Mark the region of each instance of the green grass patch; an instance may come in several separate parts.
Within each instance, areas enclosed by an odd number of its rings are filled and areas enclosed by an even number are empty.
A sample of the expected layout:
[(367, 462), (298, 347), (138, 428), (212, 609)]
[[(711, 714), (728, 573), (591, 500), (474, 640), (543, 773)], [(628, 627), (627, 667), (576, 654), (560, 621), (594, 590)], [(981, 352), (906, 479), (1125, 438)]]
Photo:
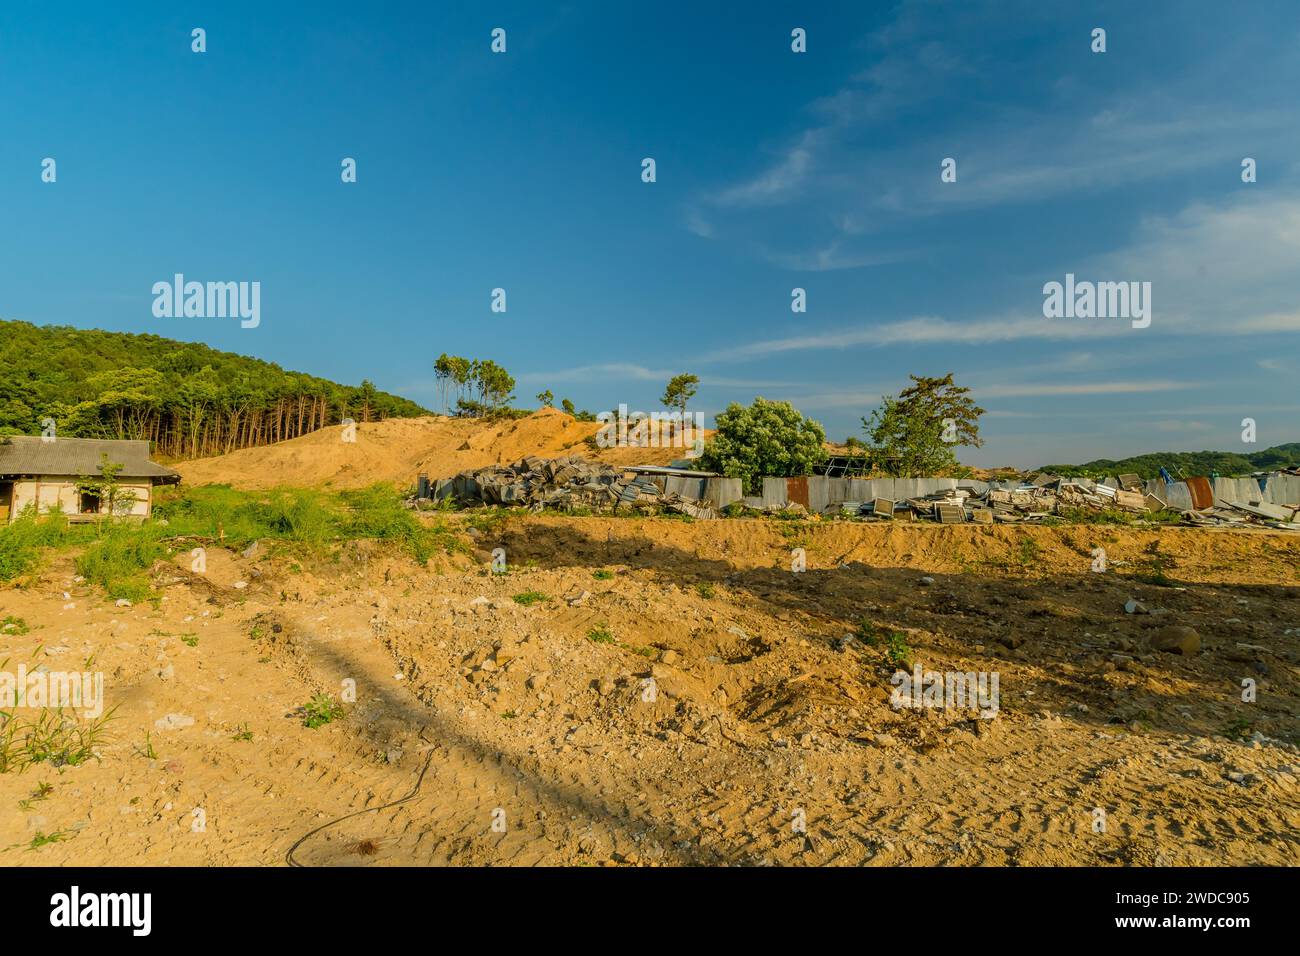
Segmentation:
[(332, 722), (345, 716), (343, 708), (330, 694), (318, 693), (306, 704), (299, 708), (305, 726), (314, 729)]
[(95, 533), (91, 525), (70, 525), (63, 514), (53, 514), (38, 518), (34, 508), (28, 508), (12, 523), (0, 527), (0, 581), (7, 582), (34, 571), (39, 567), (44, 552), (49, 549), (90, 540)]
[(102, 535), (85, 550), (75, 563), (78, 572), (90, 582), (103, 588), (110, 599), (126, 599), (136, 603), (154, 596), (146, 573), (155, 561), (163, 559), (169, 552), (162, 539), (167, 529), (157, 524), (110, 524), (100, 526)]
[(64, 712), (62, 708), (49, 708), (40, 711), (34, 719), (24, 720), (12, 711), (0, 712), (0, 773), (13, 770), (22, 771), (34, 765), (45, 764), (52, 767), (77, 766), (93, 758), (97, 759), (96, 748), (105, 742), (107, 725), (112, 718), (112, 710), (94, 719), (80, 720)]
[(0, 633), (19, 636), (29, 633), (30, 628), (25, 619), (11, 615), (6, 615), (0, 622)]
[(551, 601), (551, 597), (543, 592), (530, 590), (513, 595), (512, 600), (521, 605), (525, 606), (529, 606), (538, 603)]
[(72, 835), (70, 831), (57, 831), (47, 834), (41, 831), (37, 831), (30, 842), (27, 845), (27, 849), (32, 850), (38, 849), (42, 846), (64, 841), (70, 838)]
[(912, 650), (907, 643), (905, 634), (895, 631), (888, 634), (885, 644), (885, 655), (890, 664), (901, 669), (910, 670), (913, 664)]
[(616, 639), (606, 624), (601, 624), (587, 631), (587, 637), (590, 642), (601, 644), (611, 644), (616, 643)]

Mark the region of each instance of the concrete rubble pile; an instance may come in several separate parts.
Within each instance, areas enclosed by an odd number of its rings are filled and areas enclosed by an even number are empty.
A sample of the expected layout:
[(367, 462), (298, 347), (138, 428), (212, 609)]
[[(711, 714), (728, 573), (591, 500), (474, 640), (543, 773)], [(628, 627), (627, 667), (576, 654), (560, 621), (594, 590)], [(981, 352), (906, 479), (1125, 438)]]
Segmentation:
[(1125, 511), (1136, 515), (1177, 510), (1187, 523), (1199, 526), (1261, 526), (1300, 531), (1300, 476), (1278, 473), (1242, 479), (1195, 478), (1167, 483), (1158, 479), (1145, 482), (1133, 473), (1099, 481), (1034, 473), (1018, 480), (987, 481), (939, 478), (893, 479), (832, 478), (821, 476), (763, 479), (763, 495), (743, 499), (747, 507), (769, 512), (791, 511), (834, 516), (862, 517), (871, 520), (924, 519), (947, 523), (1032, 523), (1076, 509)]
[(666, 510), (704, 519), (716, 518), (720, 510), (740, 498), (740, 481), (705, 472), (674, 468), (645, 466), (621, 467), (590, 462), (578, 456), (554, 459), (527, 457), (507, 466), (499, 465), (470, 470), (430, 484), (423, 478), (412, 505), (420, 508), (419, 501), (440, 501), (450, 497), (458, 503), (523, 507), (539, 512), (547, 508), (566, 509), (587, 509), (599, 512), (627, 509), (651, 512)]

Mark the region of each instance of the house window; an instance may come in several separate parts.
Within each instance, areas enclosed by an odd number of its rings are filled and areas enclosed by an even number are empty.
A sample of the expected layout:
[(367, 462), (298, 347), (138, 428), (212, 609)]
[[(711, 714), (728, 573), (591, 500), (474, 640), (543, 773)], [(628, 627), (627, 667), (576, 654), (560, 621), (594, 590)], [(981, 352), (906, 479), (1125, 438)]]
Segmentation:
[(79, 514), (96, 514), (100, 513), (101, 507), (101, 503), (99, 495), (91, 492), (80, 492)]

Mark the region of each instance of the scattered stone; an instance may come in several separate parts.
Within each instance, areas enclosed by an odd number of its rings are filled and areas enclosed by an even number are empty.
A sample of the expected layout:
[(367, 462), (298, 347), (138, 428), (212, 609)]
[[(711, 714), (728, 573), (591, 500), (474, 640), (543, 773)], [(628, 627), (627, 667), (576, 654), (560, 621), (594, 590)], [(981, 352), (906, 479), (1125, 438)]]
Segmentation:
[(1199, 653), (1201, 646), (1201, 639), (1197, 631), (1192, 627), (1180, 625), (1166, 625), (1153, 632), (1151, 636), (1151, 646), (1156, 650), (1180, 654), (1184, 656), (1191, 656)]
[(166, 731), (179, 729), (191, 726), (195, 724), (195, 718), (188, 716), (175, 713), (171, 713), (155, 721), (154, 724), (155, 729), (159, 731)]
[(1125, 614), (1149, 614), (1148, 608), (1142, 603), (1130, 598), (1124, 605)]

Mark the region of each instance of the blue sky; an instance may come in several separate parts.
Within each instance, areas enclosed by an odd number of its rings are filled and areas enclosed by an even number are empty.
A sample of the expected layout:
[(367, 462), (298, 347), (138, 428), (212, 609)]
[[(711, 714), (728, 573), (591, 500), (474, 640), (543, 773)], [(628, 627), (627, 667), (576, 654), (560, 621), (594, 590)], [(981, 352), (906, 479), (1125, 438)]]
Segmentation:
[[(1300, 437), (1300, 5), (1293, 3), (1032, 3), (311, 4), (177, 3), (6, 5), (0, 26), (0, 317), (188, 338), (354, 384), (363, 379), (433, 406), (432, 362), (440, 352), (494, 358), (516, 375), (521, 405), (545, 387), (585, 408), (654, 408), (669, 376), (690, 370), (703, 380), (694, 407), (710, 415), (736, 400), (787, 398), (841, 439), (909, 374), (956, 374), (987, 410), (984, 448), (961, 454), (969, 464), (1026, 466), (1167, 449), (1242, 449), (1241, 419), (1256, 419), (1259, 448)], [(179, 271), (196, 280), (261, 282), (261, 325), (244, 330), (235, 319), (155, 319), (150, 287)], [(1043, 285), (1069, 273), (1088, 280), (1152, 282), (1152, 323), (1043, 317)], [(358, 182), (340, 182), (342, 158), (357, 159)], [(207, 30), (207, 53), (191, 53), (191, 28)], [(507, 53), (489, 51), (492, 28), (507, 30)], [(494, 287), (507, 289), (508, 312), (489, 311)], [(807, 53), (790, 51), (792, 28), (807, 30)], [(1258, 182), (1241, 182), (1242, 158), (1257, 160)], [(57, 160), (57, 183), (40, 182), (43, 158)], [(794, 287), (807, 289), (807, 313), (790, 311)], [(957, 182), (939, 181), (943, 158), (957, 160)], [(656, 159), (657, 183), (641, 182), (642, 158)], [(1106, 29), (1106, 53), (1091, 52), (1093, 27)]]

